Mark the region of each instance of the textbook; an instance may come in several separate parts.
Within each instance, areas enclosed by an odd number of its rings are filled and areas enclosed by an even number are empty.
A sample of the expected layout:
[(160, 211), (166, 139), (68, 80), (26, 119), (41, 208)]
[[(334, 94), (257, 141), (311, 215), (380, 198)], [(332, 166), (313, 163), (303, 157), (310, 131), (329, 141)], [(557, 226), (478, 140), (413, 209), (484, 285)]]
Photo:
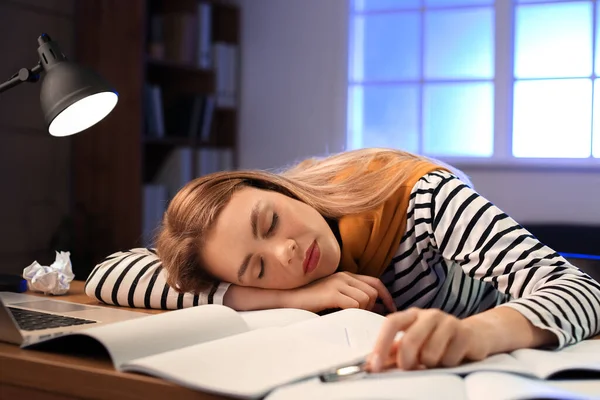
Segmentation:
[(587, 340), (559, 351), (528, 349), (520, 349), (510, 353), (493, 355), (482, 361), (465, 363), (459, 367), (409, 371), (391, 370), (367, 375), (357, 380), (333, 382), (323, 382), (317, 377), (275, 389), (264, 400), (297, 400), (311, 398), (322, 400), (352, 399), (411, 399), (415, 400), (442, 399), (465, 400), (531, 400), (535, 399), (576, 400), (600, 400), (600, 340)]
[[(314, 398), (327, 398), (327, 393), (318, 394), (314, 391), (331, 391), (333, 387), (346, 387), (350, 382), (321, 382), (319, 376), (336, 368), (360, 364), (372, 350), (385, 317), (372, 312), (358, 309), (346, 309), (321, 316), (308, 311), (296, 309), (277, 309), (243, 312), (238, 312), (226, 306), (213, 304), (193, 307), (85, 329), (47, 340), (44, 345), (61, 344), (67, 348), (74, 343), (74, 337), (91, 341), (103, 347), (110, 356), (114, 367), (120, 371), (151, 375), (196, 390), (242, 398), (261, 398), (265, 396), (279, 396), (280, 391), (301, 390), (301, 397), (308, 398), (315, 392)], [(361, 374), (353, 384), (365, 388), (378, 388), (377, 394), (387, 386), (389, 390), (402, 386), (407, 390), (420, 381), (429, 382), (425, 387), (415, 387), (416, 392), (437, 387), (445, 393), (453, 389), (463, 394), (477, 385), (469, 385), (469, 381), (481, 380), (490, 374), (502, 376), (504, 380), (526, 379), (536, 382), (549, 382), (565, 373), (593, 372), (600, 386), (600, 340), (588, 340), (559, 351), (522, 349), (505, 354), (494, 355), (482, 361), (466, 363), (457, 367), (410, 371), (392, 370), (370, 374)], [(458, 400), (474, 398), (456, 395)], [(410, 396), (416, 398), (436, 398), (429, 396)], [(518, 397), (496, 397), (501, 400)], [(379, 398), (391, 398), (382, 394)]]
[(261, 398), (277, 387), (317, 376), (341, 366), (352, 365), (364, 360), (372, 349), (384, 317), (373, 312), (357, 309), (347, 309), (320, 316), (315, 313), (298, 309), (273, 309), (256, 311), (238, 312), (226, 306), (213, 304), (187, 308), (84, 329), (53, 338), (30, 347), (45, 349), (91, 348), (100, 345), (108, 354), (117, 371), (147, 374), (196, 390), (243, 398)]
[(464, 400), (570, 400), (600, 400), (600, 379), (538, 380), (511, 373), (483, 371), (471, 373), (464, 378), (459, 375), (439, 373), (419, 375), (397, 376), (384, 379), (365, 379), (325, 383), (316, 378), (277, 388), (267, 396), (264, 400), (296, 400), (315, 399), (324, 400), (371, 399), (384, 400), (401, 399), (422, 400), (441, 399)]
[(375, 377), (380, 378), (398, 376), (444, 373), (448, 374), (465, 375), (481, 371), (507, 372), (537, 379), (550, 379), (577, 374), (585, 374), (595, 376), (600, 381), (600, 340), (586, 340), (574, 345), (568, 346), (559, 351), (535, 349), (521, 349), (510, 352), (493, 355), (481, 361), (465, 363), (457, 367), (445, 368), (436, 368), (425, 370), (404, 371), (400, 370), (390, 370), (376, 374), (370, 374), (368, 378)]

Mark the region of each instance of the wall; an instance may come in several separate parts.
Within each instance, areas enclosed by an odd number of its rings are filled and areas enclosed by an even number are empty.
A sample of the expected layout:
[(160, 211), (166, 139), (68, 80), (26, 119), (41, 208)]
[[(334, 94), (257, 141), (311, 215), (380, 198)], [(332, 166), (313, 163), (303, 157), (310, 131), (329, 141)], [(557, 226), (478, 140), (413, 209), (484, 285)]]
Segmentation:
[(279, 167), (302, 157), (338, 151), (344, 144), (346, 83), (346, 26), (344, 17), (345, 0), (253, 0), (239, 2), (242, 6), (242, 67), (241, 80), (240, 163), (241, 167), (262, 168)]
[[(19, 272), (36, 259), (41, 262), (52, 262), (55, 256), (49, 245), (50, 240), (68, 209), (69, 162), (70, 158), (69, 139), (51, 137), (46, 131), (39, 103), (40, 84), (25, 83), (0, 95), (0, 272)], [(7, 80), (22, 67), (32, 68), (37, 61), (37, 38), (43, 31), (58, 41), (64, 53), (68, 56), (73, 53), (73, 0), (0, 0), (0, 80)]]
[[(346, 62), (348, 9), (346, 0), (253, 0), (239, 3), (243, 6), (242, 81), (242, 92), (240, 164), (243, 168), (270, 168), (282, 166), (304, 156), (340, 151), (344, 148), (347, 66)], [(573, 222), (589, 224), (600, 224), (600, 169), (594, 172), (543, 170), (509, 170), (465, 168), (465, 172), (470, 175), (478, 191), (520, 222)]]

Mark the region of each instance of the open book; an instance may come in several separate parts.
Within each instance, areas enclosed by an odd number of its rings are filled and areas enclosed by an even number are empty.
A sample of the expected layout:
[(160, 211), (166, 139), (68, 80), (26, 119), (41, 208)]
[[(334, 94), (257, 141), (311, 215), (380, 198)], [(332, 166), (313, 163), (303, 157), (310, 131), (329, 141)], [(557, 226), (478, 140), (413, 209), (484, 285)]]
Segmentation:
[(600, 400), (600, 340), (588, 340), (559, 351), (520, 349), (507, 354), (494, 355), (482, 361), (467, 363), (457, 367), (410, 371), (392, 370), (366, 375), (364, 379), (336, 382), (322, 382), (318, 377), (276, 389), (265, 400), (289, 400), (313, 398), (323, 400), (346, 399), (430, 399), (446, 398), (456, 400), (527, 400), (531, 399), (582, 400)]
[(584, 400), (600, 399), (600, 340), (588, 340), (559, 351), (520, 349), (507, 354), (494, 355), (482, 361), (467, 363), (457, 367), (410, 371), (390, 370), (379, 373), (366, 375), (363, 379), (351, 381), (325, 382), (315, 378), (277, 389), (267, 396), (267, 400), (288, 400), (312, 398), (323, 400), (346, 399), (350, 398), (361, 399), (395, 399), (399, 398), (416, 399), (429, 399), (446, 398), (456, 400), (527, 400), (531, 399)]
[(278, 388), (268, 395), (264, 400), (294, 400), (317, 399), (322, 400), (375, 399), (379, 400), (396, 399), (426, 400), (437, 399), (468, 400), (537, 400), (541, 399), (568, 400), (600, 400), (600, 380), (586, 379), (562, 380), (536, 380), (515, 374), (499, 372), (474, 372), (463, 378), (459, 375), (439, 373), (391, 377), (384, 379), (365, 379), (325, 383), (315, 378)]
[(149, 374), (193, 389), (243, 398), (258, 398), (269, 394), (269, 399), (318, 398), (406, 398), (423, 399), (438, 398), (507, 400), (541, 398), (595, 398), (589, 394), (582, 397), (560, 395), (565, 388), (553, 388), (560, 382), (552, 380), (563, 373), (584, 371), (597, 374), (591, 385), (600, 390), (600, 340), (589, 340), (559, 351), (523, 349), (490, 357), (483, 361), (464, 364), (458, 367), (413, 371), (392, 370), (380, 373), (364, 375), (364, 380), (322, 383), (318, 376), (336, 368), (360, 363), (372, 350), (385, 317), (378, 314), (358, 309), (348, 309), (322, 316), (299, 309), (279, 309), (245, 312), (238, 312), (221, 305), (204, 305), (86, 329), (48, 340), (45, 344), (61, 343), (68, 346), (73, 336), (98, 342), (109, 353), (116, 370)]
[(372, 349), (384, 317), (366, 310), (350, 309), (336, 312), (323, 316), (299, 309), (279, 309), (245, 312), (237, 312), (223, 305), (204, 305), (85, 329), (49, 340), (41, 345), (50, 347), (54, 345), (71, 346), (76, 338), (88, 340), (101, 344), (109, 354), (117, 370), (149, 374), (197, 390), (246, 398), (262, 397), (277, 387), (316, 376), (337, 367), (354, 364), (363, 360)]
[(366, 376), (371, 378), (403, 377), (444, 373), (445, 374), (467, 375), (476, 372), (486, 371), (491, 372), (506, 372), (536, 379), (548, 379), (559, 378), (576, 374), (583, 374), (595, 376), (600, 384), (600, 340), (588, 340), (565, 348), (559, 351), (532, 349), (521, 349), (506, 353), (493, 355), (481, 361), (466, 363), (456, 367), (409, 371), (391, 370)]

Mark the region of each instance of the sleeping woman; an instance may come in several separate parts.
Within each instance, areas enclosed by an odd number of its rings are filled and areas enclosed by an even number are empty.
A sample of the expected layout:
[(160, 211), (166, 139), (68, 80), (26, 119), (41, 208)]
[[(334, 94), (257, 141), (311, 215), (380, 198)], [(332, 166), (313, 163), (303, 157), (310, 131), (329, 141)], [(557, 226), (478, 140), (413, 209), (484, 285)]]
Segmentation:
[[(156, 249), (134, 249), (113, 254), (96, 267), (86, 282), (86, 293), (106, 303), (136, 307), (179, 308), (217, 302), (238, 310), (295, 307), (317, 312), (331, 309), (362, 308), (388, 315), (367, 364), (374, 371), (393, 366), (405, 369), (456, 365), (466, 360), (479, 360), (493, 354), (523, 348), (561, 348), (600, 333), (600, 284), (541, 242), (472, 188), (467, 178), (443, 163), (409, 153), (390, 149), (360, 149), (317, 159), (308, 159), (282, 172), (252, 171), (221, 172), (197, 178), (182, 188), (170, 202), (156, 241)], [(405, 334), (395, 339), (400, 330)]]

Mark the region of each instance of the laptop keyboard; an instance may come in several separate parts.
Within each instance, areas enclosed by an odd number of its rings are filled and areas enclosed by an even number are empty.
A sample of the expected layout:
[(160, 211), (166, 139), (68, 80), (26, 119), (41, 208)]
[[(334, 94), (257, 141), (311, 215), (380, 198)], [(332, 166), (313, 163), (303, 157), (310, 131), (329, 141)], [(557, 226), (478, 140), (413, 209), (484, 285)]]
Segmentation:
[(12, 307), (8, 307), (20, 328), (21, 329), (27, 331), (55, 328), (87, 324), (94, 323), (97, 321), (93, 321), (79, 318), (69, 317), (34, 311), (21, 309)]

